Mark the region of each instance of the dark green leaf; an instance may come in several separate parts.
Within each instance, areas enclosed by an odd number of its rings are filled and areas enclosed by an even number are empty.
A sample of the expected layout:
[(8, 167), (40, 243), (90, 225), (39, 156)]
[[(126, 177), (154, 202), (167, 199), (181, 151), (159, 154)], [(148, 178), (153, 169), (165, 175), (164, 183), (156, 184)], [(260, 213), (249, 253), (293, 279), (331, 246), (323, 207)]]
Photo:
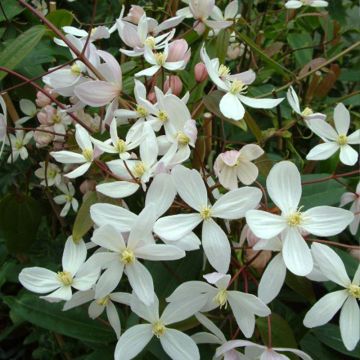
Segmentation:
[(64, 9), (60, 9), (49, 13), (46, 17), (47, 19), (53, 23), (56, 27), (60, 29), (64, 26), (70, 26), (74, 18), (73, 14), (69, 11)]

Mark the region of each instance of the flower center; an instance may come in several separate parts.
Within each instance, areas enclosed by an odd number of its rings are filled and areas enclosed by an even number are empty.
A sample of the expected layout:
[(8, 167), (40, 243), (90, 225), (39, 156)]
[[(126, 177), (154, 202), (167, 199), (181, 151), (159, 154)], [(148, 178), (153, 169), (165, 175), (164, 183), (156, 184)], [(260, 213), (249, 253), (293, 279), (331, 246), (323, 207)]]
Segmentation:
[(178, 144), (184, 146), (189, 144), (190, 140), (190, 138), (183, 132), (179, 131), (177, 135), (177, 138)]
[(152, 49), (154, 49), (156, 45), (156, 42), (154, 37), (150, 36), (144, 41), (144, 43), (145, 45)]
[(109, 300), (109, 296), (106, 296), (102, 298), (96, 300), (96, 303), (101, 306), (106, 306), (108, 304)]
[(67, 202), (71, 202), (73, 198), (73, 196), (68, 194), (69, 195), (65, 195), (65, 198)]
[(93, 150), (89, 148), (87, 148), (82, 151), (82, 155), (83, 155), (87, 162), (91, 162), (93, 158)]
[(348, 140), (346, 135), (342, 134), (341, 136), (340, 134), (337, 140), (337, 143), (341, 146), (346, 145), (348, 142)]
[(162, 66), (164, 65), (166, 61), (166, 57), (164, 53), (154, 53), (154, 55), (157, 65)]
[(123, 264), (128, 265), (134, 263), (135, 259), (135, 256), (133, 251), (129, 249), (125, 249), (124, 252), (123, 250), (120, 256), (120, 259)]
[(164, 123), (165, 122), (168, 120), (168, 116), (166, 112), (162, 110), (159, 111), (157, 116), (160, 121)]
[(143, 176), (146, 170), (144, 163), (140, 161), (135, 166), (133, 170), (133, 173), (135, 177), (140, 178)]
[(355, 298), (356, 299), (360, 299), (360, 286), (355, 284), (350, 284), (348, 288), (348, 290), (349, 294)]
[(165, 334), (166, 329), (162, 321), (160, 320), (159, 320), (154, 323), (153, 322), (152, 328), (152, 332), (155, 336), (159, 338)]
[(287, 220), (287, 224), (292, 227), (295, 227), (300, 225), (303, 221), (304, 220), (303, 217), (302, 213), (299, 211), (293, 213), (289, 215), (288, 214)]
[(73, 278), (71, 274), (71, 273), (64, 271), (57, 273), (58, 278), (62, 283), (62, 284), (66, 286), (70, 286), (73, 282)]
[(313, 112), (311, 108), (307, 107), (301, 112), (302, 117), (303, 116), (308, 116), (312, 114), (313, 114)]
[(16, 140), (15, 144), (15, 148), (18, 150), (19, 150), (23, 147), (23, 143), (22, 140)]
[(54, 179), (57, 175), (57, 171), (53, 169), (48, 169), (48, 178)]
[(220, 310), (223, 306), (226, 310), (228, 304), (227, 303), (228, 296), (227, 291), (226, 289), (221, 289), (213, 299), (214, 302), (220, 306)]
[(225, 77), (229, 76), (230, 72), (230, 71), (229, 67), (226, 66), (222, 64), (219, 66), (218, 73), (219, 77)]
[(246, 91), (247, 87), (241, 80), (234, 80), (231, 84), (229, 92), (235, 95), (235, 94), (244, 93)]
[(136, 109), (137, 112), (141, 118), (143, 118), (147, 117), (149, 113), (148, 112), (143, 106), (138, 105)]
[(61, 118), (56, 112), (56, 114), (52, 116), (52, 122), (55, 124), (61, 123)]
[(115, 146), (116, 149), (120, 154), (126, 152), (127, 148), (126, 142), (124, 140), (120, 139), (119, 138)]
[(211, 218), (211, 216), (212, 212), (211, 207), (205, 206), (201, 209), (200, 214), (200, 215), (203, 220), (207, 220)]
[(81, 70), (80, 66), (76, 63), (74, 63), (71, 67), (71, 72), (75, 75), (79, 76), (81, 74)]

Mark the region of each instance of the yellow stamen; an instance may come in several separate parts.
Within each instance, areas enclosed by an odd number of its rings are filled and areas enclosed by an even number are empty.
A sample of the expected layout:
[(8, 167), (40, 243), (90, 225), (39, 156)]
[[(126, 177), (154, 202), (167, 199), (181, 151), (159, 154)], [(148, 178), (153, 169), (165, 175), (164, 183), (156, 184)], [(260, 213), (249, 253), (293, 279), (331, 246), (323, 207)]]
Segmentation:
[(218, 73), (219, 77), (225, 77), (229, 76), (230, 72), (230, 71), (229, 67), (226, 66), (222, 64), (219, 66)]
[(341, 146), (346, 145), (348, 142), (348, 140), (346, 135), (342, 134), (341, 136), (340, 134), (337, 140), (337, 143)]
[(156, 45), (156, 42), (154, 37), (151, 36), (147, 38), (144, 42), (144, 44), (152, 49), (154, 49)]
[(141, 118), (144, 118), (148, 116), (149, 114), (149, 112), (142, 106), (138, 105), (136, 109), (137, 112)]
[(82, 154), (86, 160), (86, 161), (91, 162), (93, 158), (93, 150), (91, 148), (87, 148), (82, 151)]
[(200, 215), (203, 220), (207, 220), (211, 218), (212, 211), (210, 207), (203, 207), (200, 212)]
[(162, 321), (160, 320), (153, 323), (152, 330), (153, 334), (158, 338), (164, 335), (166, 330), (166, 329)]
[(356, 299), (360, 299), (360, 286), (355, 284), (351, 284), (350, 286), (349, 284), (348, 290), (349, 294), (355, 298)]
[(189, 144), (190, 140), (190, 139), (185, 133), (180, 131), (181, 132), (178, 132), (177, 138), (178, 144), (184, 146)]
[(135, 177), (140, 178), (143, 176), (146, 170), (144, 163), (140, 161), (140, 162), (137, 163), (132, 171)]
[(66, 286), (70, 286), (73, 282), (73, 278), (71, 274), (71, 273), (64, 271), (62, 272), (58, 272), (57, 275), (59, 280)]
[(298, 211), (293, 213), (289, 215), (288, 214), (287, 221), (288, 225), (294, 227), (298, 226), (304, 221), (302, 213), (299, 211)]
[(246, 91), (247, 87), (241, 80), (234, 80), (231, 84), (229, 92), (232, 94), (237, 95), (235, 94), (244, 93)]
[(106, 306), (108, 304), (109, 300), (109, 296), (106, 296), (102, 298), (96, 300), (96, 303), (101, 306)]
[(81, 74), (81, 70), (80, 66), (76, 63), (74, 63), (71, 67), (71, 72), (75, 75), (79, 76)]
[(157, 113), (159, 114), (157, 115), (159, 120), (164, 123), (165, 122), (168, 120), (168, 115), (165, 111), (161, 110)]
[(220, 310), (224, 306), (226, 310), (228, 304), (227, 303), (228, 296), (227, 291), (226, 289), (221, 289), (223, 290), (219, 290), (219, 291), (215, 297), (214, 296), (213, 301), (219, 305), (220, 306)]
[(313, 112), (311, 108), (307, 107), (301, 112), (302, 117), (303, 116), (308, 116), (312, 114), (313, 114)]
[(129, 249), (125, 249), (124, 252), (123, 250), (120, 256), (120, 259), (123, 264), (128, 265), (134, 263), (135, 259), (135, 256), (133, 251)]
[(119, 138), (115, 146), (116, 149), (120, 154), (126, 152), (127, 148), (126, 142), (124, 140), (120, 139)]
[(164, 65), (166, 61), (166, 57), (164, 53), (154, 53), (154, 55), (156, 62), (157, 65), (162, 66)]

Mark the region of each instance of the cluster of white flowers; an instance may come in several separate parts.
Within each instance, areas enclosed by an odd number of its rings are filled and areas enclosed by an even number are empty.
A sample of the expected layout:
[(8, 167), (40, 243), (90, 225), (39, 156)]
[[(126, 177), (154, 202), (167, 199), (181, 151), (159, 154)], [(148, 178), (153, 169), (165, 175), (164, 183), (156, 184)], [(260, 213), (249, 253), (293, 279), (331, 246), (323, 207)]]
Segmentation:
[[(22, 285), (51, 302), (65, 301), (64, 311), (90, 302), (89, 316), (96, 319), (105, 309), (109, 321), (118, 339), (115, 351), (115, 360), (130, 360), (142, 351), (154, 336), (158, 338), (165, 352), (174, 360), (195, 360), (201, 358), (197, 344), (217, 344), (215, 359), (285, 359), (278, 352), (289, 351), (306, 360), (312, 359), (300, 350), (268, 347), (246, 340), (227, 340), (222, 332), (209, 318), (209, 313), (215, 309), (231, 313), (243, 335), (249, 339), (254, 333), (256, 316), (265, 317), (272, 313), (268, 305), (277, 297), (285, 280), (287, 269), (295, 275), (332, 281), (345, 289), (324, 295), (306, 314), (303, 324), (309, 328), (326, 324), (341, 307), (340, 326), (342, 339), (348, 351), (354, 349), (360, 336), (359, 306), (357, 301), (360, 297), (360, 266), (351, 282), (340, 258), (329, 246), (318, 243), (308, 235), (328, 238), (342, 232), (350, 225), (351, 234), (356, 234), (360, 219), (359, 184), (356, 193), (344, 193), (340, 206), (353, 202), (350, 210), (322, 205), (305, 210), (301, 205), (302, 186), (299, 169), (290, 161), (281, 161), (272, 167), (266, 181), (266, 191), (274, 205), (270, 212), (264, 196), (264, 189), (256, 183), (259, 171), (255, 161), (265, 153), (257, 144), (248, 144), (237, 150), (229, 150), (218, 154), (211, 171), (206, 167), (199, 170), (186, 167), (195, 147), (198, 135), (198, 124), (189, 110), (187, 92), (180, 98), (176, 87), (159, 88), (156, 81), (159, 76), (186, 68), (191, 55), (186, 40), (174, 40), (175, 27), (187, 17), (195, 18), (194, 28), (201, 34), (208, 26), (215, 36), (220, 29), (231, 27), (238, 18), (238, 1), (231, 2), (223, 14), (213, 0), (190, 0), (187, 7), (178, 11), (176, 16), (160, 23), (148, 16), (141, 7), (133, 5), (126, 17), (123, 11), (112, 28), (98, 27), (90, 33), (73, 27), (63, 28), (68, 42), (85, 56), (91, 68), (78, 59), (72, 50), (73, 64), (46, 74), (43, 80), (53, 95), (70, 99), (72, 106), (63, 111), (39, 92), (36, 105), (27, 103), (23, 107), (26, 116), (18, 126), (37, 114), (40, 125), (38, 130), (26, 133), (20, 129), (9, 135), (11, 150), (8, 162), (28, 158), (27, 144), (34, 138), (38, 147), (52, 146), (51, 157), (65, 167), (46, 161), (34, 172), (44, 187), (56, 187), (62, 194), (54, 197), (55, 204), (64, 205), (59, 216), (66, 216), (72, 207), (74, 213), (79, 209), (72, 180), (99, 169), (106, 175), (96, 186), (96, 191), (111, 198), (124, 199), (140, 190), (144, 195), (144, 205), (140, 213), (134, 213), (126, 207), (107, 203), (95, 203), (90, 209), (94, 230), (89, 243), (69, 237), (66, 241), (62, 259), (62, 269), (57, 272), (38, 267), (24, 268), (18, 277)], [(358, 160), (358, 153), (350, 146), (360, 144), (360, 129), (349, 135), (350, 114), (343, 104), (337, 104), (334, 113), (335, 130), (326, 120), (326, 116), (307, 108), (302, 112), (295, 90), (291, 86), (286, 97), (293, 110), (303, 118), (305, 125), (324, 142), (314, 147), (307, 156), (307, 160), (325, 160), (340, 150), (340, 161), (346, 165), (354, 165)], [(200, 52), (202, 61), (195, 76), (200, 83), (209, 77), (217, 89), (224, 93), (219, 104), (220, 112), (227, 118), (241, 122), (245, 115), (245, 106), (260, 109), (272, 109), (285, 99), (258, 99), (245, 96), (248, 88), (255, 80), (255, 72), (251, 70), (235, 74), (216, 58), (210, 59), (204, 44)], [(204, 254), (204, 266), (213, 268), (214, 272), (204, 275), (205, 281), (194, 280), (182, 283), (166, 300), (168, 304), (161, 314), (152, 276), (143, 261), (177, 261), (201, 246)], [(239, 291), (235, 285), (237, 277), (231, 266), (233, 247), (232, 227), (246, 222), (247, 235), (257, 237), (253, 250), (277, 252), (267, 266), (260, 280), (257, 295)], [(96, 48), (94, 41), (111, 37), (116, 30), (126, 48), (119, 49), (125, 56), (142, 58), (149, 66), (134, 74), (134, 102), (129, 107), (121, 106), (122, 70), (116, 58), (108, 52)], [(122, 333), (116, 305), (127, 306), (145, 322), (131, 327)], [(208, 331), (189, 336), (172, 326), (192, 316)], [(6, 106), (1, 97), (0, 142), (6, 144)], [(297, 8), (303, 5), (326, 6), (327, 1), (287, 1), (286, 8)], [(87, 107), (106, 107), (103, 118), (88, 115), (83, 109)], [(73, 123), (68, 113), (75, 113), (89, 128)], [(72, 149), (67, 146), (66, 137), (74, 135), (76, 143)], [(132, 290), (131, 294), (117, 291), (127, 282)], [(67, 46), (63, 40), (54, 39), (59, 46)], [(244, 354), (236, 349), (245, 348)], [(310, 248), (307, 241), (314, 241)]]

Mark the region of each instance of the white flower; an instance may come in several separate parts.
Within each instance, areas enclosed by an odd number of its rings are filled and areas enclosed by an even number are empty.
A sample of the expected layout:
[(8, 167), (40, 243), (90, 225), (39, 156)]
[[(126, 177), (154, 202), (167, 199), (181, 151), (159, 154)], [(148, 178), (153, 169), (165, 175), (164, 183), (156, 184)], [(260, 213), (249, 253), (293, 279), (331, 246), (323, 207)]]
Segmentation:
[(187, 335), (176, 329), (169, 328), (168, 325), (179, 322), (193, 315), (195, 311), (193, 307), (174, 306), (173, 304), (169, 304), (163, 311), (161, 316), (159, 316), (159, 302), (155, 294), (153, 305), (147, 306), (134, 296), (131, 302), (131, 310), (142, 319), (146, 320), (147, 323), (133, 326), (124, 332), (117, 343), (114, 356), (116, 360), (129, 360), (134, 358), (141, 352), (154, 336), (159, 339), (162, 347), (172, 360), (199, 360), (200, 356), (199, 351), (194, 341)]
[(35, 116), (37, 112), (36, 105), (31, 101), (27, 99), (21, 99), (19, 103), (20, 108), (21, 110), (26, 116), (19, 119), (14, 123), (17, 125), (21, 125), (25, 123), (27, 121)]
[(242, 340), (232, 340), (227, 342), (220, 347), (216, 351), (216, 356), (224, 356), (225, 354), (238, 347), (245, 347), (245, 355), (244, 360), (250, 359), (273, 360), (281, 360), (290, 359), (286, 356), (278, 353), (279, 352), (291, 352), (299, 357), (304, 360), (312, 360), (312, 358), (304, 352), (297, 349), (289, 348), (265, 347), (267, 346), (257, 344), (250, 341)]
[(28, 158), (28, 152), (26, 146), (29, 142), (33, 136), (33, 132), (30, 132), (32, 131), (26, 133), (22, 130), (16, 130), (15, 133), (15, 137), (13, 134), (9, 134), (10, 142), (10, 143), (12, 154), (10, 154), (7, 161), (9, 163), (14, 162), (18, 159), (19, 155), (21, 159), (24, 160)]
[(61, 176), (61, 171), (59, 167), (55, 164), (48, 162), (41, 162), (39, 163), (40, 167), (36, 170), (35, 171), (35, 176), (42, 180), (40, 184), (44, 186), (52, 186), (54, 185), (59, 186), (61, 182), (62, 177)]
[(360, 129), (357, 130), (350, 135), (347, 135), (350, 127), (350, 113), (341, 102), (340, 103), (335, 107), (334, 114), (335, 129), (325, 121), (320, 119), (309, 120), (307, 124), (312, 131), (322, 139), (324, 143), (318, 145), (313, 148), (306, 157), (307, 160), (324, 160), (329, 158), (340, 149), (340, 160), (343, 164), (351, 166), (356, 164), (358, 157), (358, 152), (353, 149), (350, 145), (360, 145)]
[(319, 0), (290, 0), (285, 3), (285, 7), (289, 9), (296, 9), (301, 7), (305, 5), (307, 6), (316, 7), (326, 7), (328, 6), (328, 2), (327, 1)]
[(61, 217), (65, 217), (68, 213), (71, 207), (73, 208), (74, 212), (77, 212), (78, 208), (78, 202), (74, 197), (75, 193), (75, 189), (73, 185), (71, 183), (65, 184), (66, 183), (61, 183), (61, 184), (57, 186), (63, 193), (62, 195), (59, 195), (53, 198), (56, 204), (61, 205), (65, 204), (60, 214)]
[(313, 113), (312, 109), (308, 107), (307, 107), (302, 111), (301, 112), (300, 106), (299, 99), (297, 95), (292, 86), (291, 85), (289, 89), (287, 92), (287, 98), (288, 102), (293, 110), (299, 115), (303, 117), (304, 121), (307, 122), (308, 120), (317, 119), (325, 120), (327, 116), (321, 113)]
[(25, 288), (33, 292), (43, 294), (51, 292), (50, 294), (40, 297), (52, 302), (64, 300), (70, 300), (72, 296), (72, 287), (78, 290), (83, 291), (90, 289), (96, 281), (99, 275), (99, 269), (92, 266), (90, 268), (85, 262), (87, 252), (85, 243), (81, 239), (77, 244), (73, 240), (71, 236), (66, 241), (62, 258), (62, 271), (54, 272), (44, 268), (38, 267), (24, 268), (19, 275), (19, 281)]
[(354, 215), (354, 219), (350, 225), (349, 224), (350, 231), (352, 235), (356, 235), (360, 222), (360, 183), (359, 181), (356, 188), (356, 192), (354, 193), (347, 192), (342, 195), (340, 205), (342, 207), (347, 204), (351, 202), (352, 202), (352, 204), (350, 208), (350, 210)]
[(0, 158), (1, 156), (6, 142), (7, 126), (7, 108), (4, 100), (2, 96), (0, 94), (0, 104), (2, 112), (1, 114), (0, 112), (0, 143), (3, 143), (1, 144), (0, 153)]
[(328, 294), (324, 296), (309, 310), (304, 319), (304, 326), (311, 328), (323, 325), (331, 320), (336, 313), (341, 309), (340, 316), (340, 330), (342, 339), (345, 346), (349, 351), (354, 349), (360, 338), (360, 310), (357, 302), (360, 298), (360, 264), (358, 267), (352, 282), (347, 275), (345, 267), (341, 259), (330, 247), (315, 242), (312, 246), (312, 252), (314, 257), (318, 263), (321, 270), (327, 278), (344, 288), (344, 290), (339, 290)]
[(77, 143), (81, 149), (83, 153), (77, 153), (64, 150), (56, 152), (50, 152), (50, 155), (55, 158), (58, 162), (66, 164), (83, 164), (77, 168), (69, 173), (64, 175), (69, 178), (74, 178), (78, 177), (82, 175), (90, 168), (91, 164), (94, 159), (94, 151), (90, 136), (84, 128), (78, 124), (76, 124), (76, 129), (75, 136)]
[(217, 158), (214, 164), (214, 171), (220, 182), (226, 189), (232, 190), (238, 188), (238, 180), (242, 182), (243, 184), (248, 185), (252, 184), (256, 179), (258, 175), (258, 167), (251, 162), (260, 157), (264, 152), (260, 146), (253, 144), (247, 144), (240, 149), (240, 151), (232, 150), (220, 154)]
[(221, 197), (212, 205), (209, 203), (205, 184), (199, 172), (188, 169), (181, 165), (176, 165), (172, 171), (172, 178), (180, 196), (196, 213), (181, 214), (163, 217), (156, 221), (154, 228), (154, 232), (162, 238), (171, 241), (175, 241), (190, 233), (196, 226), (202, 223), (202, 245), (206, 256), (212, 266), (219, 272), (226, 273), (229, 267), (231, 254), (231, 249), (227, 236), (220, 226), (215, 222), (213, 218), (217, 218), (230, 220), (242, 218), (247, 210), (256, 208), (260, 201), (262, 194), (258, 188), (249, 187), (245, 187), (231, 191)]
[(282, 161), (272, 167), (267, 180), (267, 190), (271, 198), (277, 207), (281, 210), (281, 214), (277, 215), (267, 212), (259, 210), (249, 210), (246, 214), (246, 220), (250, 228), (257, 237), (264, 239), (269, 239), (281, 234), (281, 238), (283, 243), (282, 255), (287, 268), (296, 275), (304, 276), (310, 273), (313, 268), (313, 260), (309, 249), (304, 239), (302, 234), (306, 232), (318, 236), (332, 236), (342, 232), (353, 219), (353, 214), (349, 211), (335, 207), (325, 206), (318, 206), (303, 212), (299, 206), (302, 190), (300, 173), (295, 165), (288, 161)]
[(154, 292), (153, 281), (150, 272), (137, 259), (142, 259), (155, 261), (166, 260), (175, 260), (186, 256), (184, 251), (172, 245), (155, 244), (152, 234), (152, 230), (155, 219), (155, 209), (153, 205), (149, 203), (142, 211), (132, 225), (126, 242), (118, 229), (110, 225), (105, 225), (95, 230), (91, 241), (109, 251), (95, 253), (88, 261), (99, 267), (106, 268), (105, 272), (101, 276), (96, 284), (95, 293), (96, 298), (100, 298), (104, 297), (113, 291), (119, 283), (125, 270), (130, 284), (136, 294), (145, 304), (150, 305), (154, 299)]
[(229, 304), (238, 325), (241, 330), (247, 338), (251, 337), (255, 328), (255, 315), (262, 316), (268, 316), (271, 312), (269, 308), (258, 298), (254, 295), (237, 291), (227, 289), (232, 276), (219, 273), (212, 273), (203, 276), (207, 281), (215, 286), (210, 285), (204, 282), (198, 281), (191, 281), (181, 284), (166, 300), (172, 303), (174, 307), (178, 306), (187, 307), (195, 307), (196, 301), (198, 304), (197, 311), (206, 312), (218, 308), (226, 308)]
[(159, 69), (163, 68), (170, 71), (180, 70), (184, 69), (186, 63), (184, 60), (178, 61), (167, 61), (169, 53), (169, 47), (167, 43), (164, 48), (163, 52), (155, 52), (149, 47), (145, 45), (144, 55), (145, 59), (148, 63), (152, 65), (151, 67), (143, 70), (135, 74), (136, 77), (145, 76), (153, 76)]
[(88, 311), (89, 317), (92, 319), (97, 319), (105, 310), (109, 322), (111, 326), (116, 334), (117, 338), (119, 338), (121, 333), (121, 325), (119, 316), (115, 306), (114, 302), (122, 304), (130, 305), (132, 295), (127, 293), (117, 292), (112, 293), (102, 298), (95, 299), (95, 291), (92, 289), (89, 290), (76, 292), (71, 299), (64, 304), (63, 310), (66, 311), (91, 301)]
[(211, 60), (206, 52), (205, 47), (201, 48), (201, 58), (205, 65), (210, 78), (218, 88), (220, 90), (226, 93), (221, 99), (219, 105), (221, 113), (225, 116), (232, 119), (237, 120), (243, 119), (245, 112), (244, 106), (241, 104), (243, 103), (248, 106), (255, 108), (268, 109), (276, 106), (283, 101), (284, 98), (274, 99), (255, 99), (247, 97), (243, 95), (247, 90), (248, 85), (252, 83), (255, 79), (255, 73), (251, 70), (230, 76), (230, 69), (224, 65), (220, 65), (218, 59)]

